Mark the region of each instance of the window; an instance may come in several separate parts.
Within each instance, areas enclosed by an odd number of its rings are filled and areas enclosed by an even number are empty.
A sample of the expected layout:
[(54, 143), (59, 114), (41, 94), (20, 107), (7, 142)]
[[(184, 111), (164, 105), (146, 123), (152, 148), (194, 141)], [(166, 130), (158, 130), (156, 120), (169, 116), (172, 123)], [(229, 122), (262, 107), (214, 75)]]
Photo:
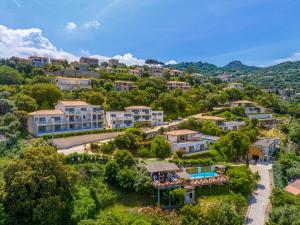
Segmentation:
[(191, 191), (189, 194), (190, 199), (194, 198), (193, 197), (193, 193)]
[(55, 125), (55, 131), (60, 131), (61, 129), (61, 125)]
[(46, 118), (44, 117), (40, 117), (39, 120), (39, 122), (46, 122)]
[(87, 111), (87, 108), (81, 108), (81, 111)]

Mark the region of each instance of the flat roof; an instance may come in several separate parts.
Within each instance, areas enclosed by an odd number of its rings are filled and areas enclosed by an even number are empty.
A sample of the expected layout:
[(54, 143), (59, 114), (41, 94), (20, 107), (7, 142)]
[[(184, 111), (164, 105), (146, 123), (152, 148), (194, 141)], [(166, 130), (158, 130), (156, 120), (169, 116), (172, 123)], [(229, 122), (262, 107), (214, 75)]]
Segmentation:
[(84, 78), (77, 78), (63, 77), (56, 77), (56, 79), (70, 80), (85, 80), (90, 81), (90, 79)]
[(167, 161), (163, 162), (157, 162), (157, 161), (152, 163), (148, 161), (146, 165), (145, 166), (145, 167), (149, 173), (159, 172), (170, 171), (176, 171), (180, 169), (175, 165), (177, 164), (166, 162)]
[(128, 106), (130, 107), (125, 107), (125, 110), (138, 109), (150, 109), (150, 107), (146, 106)]
[(234, 101), (230, 103), (237, 103), (235, 104), (243, 103), (241, 104), (245, 103), (248, 103), (255, 104), (257, 103), (252, 101), (246, 100), (237, 100), (239, 101)]
[(58, 102), (62, 104), (65, 106), (88, 106), (88, 103), (84, 102), (86, 101), (76, 100), (69, 100), (71, 101), (65, 100), (60, 101)]
[(264, 138), (257, 141), (252, 144), (252, 146), (265, 147), (267, 147), (271, 145), (275, 142), (279, 141), (281, 139), (277, 138), (273, 138), (269, 137), (271, 138)]
[(167, 135), (178, 136), (182, 135), (195, 134), (199, 133), (199, 132), (191, 130), (185, 129), (181, 129), (183, 130), (177, 130), (166, 132), (164, 133)]
[(300, 193), (300, 179), (296, 179), (296, 180), (285, 187), (284, 190), (289, 193), (295, 195), (299, 195)]
[(178, 81), (169, 81), (166, 83), (177, 83), (184, 84), (188, 84), (188, 82)]
[(208, 115), (197, 114), (197, 115), (192, 116), (197, 119), (210, 120), (216, 121), (225, 120), (225, 118), (220, 117), (216, 116), (212, 116)]
[(133, 84), (133, 82), (129, 81), (125, 81), (117, 80), (113, 82), (116, 83), (122, 83)]
[(29, 113), (29, 115), (64, 115), (64, 113), (60, 110), (40, 110), (38, 111), (37, 111)]

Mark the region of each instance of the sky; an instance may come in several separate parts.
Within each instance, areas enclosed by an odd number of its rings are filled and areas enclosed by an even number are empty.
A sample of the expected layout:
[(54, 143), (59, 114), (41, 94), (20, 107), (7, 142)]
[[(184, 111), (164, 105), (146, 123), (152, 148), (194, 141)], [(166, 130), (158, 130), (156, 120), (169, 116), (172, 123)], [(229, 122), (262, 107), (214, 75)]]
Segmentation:
[(98, 57), (101, 62), (113, 57), (129, 65), (142, 65), (146, 59), (152, 58), (167, 63), (194, 61), (200, 61), (207, 62), (222, 66), (233, 60), (239, 60), (248, 65), (265, 66), (289, 60), (300, 60), (300, 31), (299, 27), (300, 15), (299, 11), (300, 1), (294, 0), (87, 0), (0, 0), (0, 57), (38, 55), (59, 58), (66, 58), (71, 61), (76, 60), (81, 56), (91, 56)]

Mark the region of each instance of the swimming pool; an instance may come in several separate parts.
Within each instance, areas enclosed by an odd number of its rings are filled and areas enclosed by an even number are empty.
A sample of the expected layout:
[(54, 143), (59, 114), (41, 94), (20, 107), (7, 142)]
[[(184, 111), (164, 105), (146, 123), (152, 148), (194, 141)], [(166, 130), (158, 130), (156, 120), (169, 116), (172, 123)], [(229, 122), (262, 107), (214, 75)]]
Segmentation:
[(218, 176), (219, 175), (215, 172), (214, 171), (210, 172), (206, 172), (193, 174), (189, 174), (193, 179), (204, 178), (206, 178)]

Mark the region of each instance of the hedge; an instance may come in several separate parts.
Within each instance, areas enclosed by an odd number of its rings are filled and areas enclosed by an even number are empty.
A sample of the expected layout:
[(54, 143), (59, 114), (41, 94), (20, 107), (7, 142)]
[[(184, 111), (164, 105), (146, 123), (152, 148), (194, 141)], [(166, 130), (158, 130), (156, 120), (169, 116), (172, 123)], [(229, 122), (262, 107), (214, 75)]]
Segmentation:
[(71, 164), (75, 164), (89, 162), (98, 162), (102, 164), (103, 164), (107, 163), (110, 159), (112, 157), (106, 156), (108, 155), (96, 154), (89, 154), (85, 153), (81, 154), (77, 153), (71, 153), (73, 154), (66, 155), (65, 158), (66, 163)]
[(120, 132), (125, 130), (127, 128), (115, 128), (113, 129), (109, 129), (97, 130), (79, 131), (73, 132), (69, 132), (57, 134), (51, 134), (43, 135), (42, 138), (46, 139), (57, 138), (64, 138), (74, 136), (80, 135), (104, 133)]
[(213, 150), (208, 150), (206, 151), (201, 151), (193, 153), (185, 154), (183, 155), (183, 159), (196, 159), (203, 158), (201, 159), (206, 158), (215, 158), (216, 154)]
[(170, 159), (169, 162), (175, 163), (175, 164), (183, 166), (188, 165), (192, 165), (205, 166), (209, 166), (214, 164), (214, 160), (213, 160), (210, 158), (204, 158), (200, 159)]
[(285, 187), (283, 179), (281, 166), (279, 162), (275, 162), (273, 165), (273, 174), (275, 186), (277, 188), (283, 188)]

